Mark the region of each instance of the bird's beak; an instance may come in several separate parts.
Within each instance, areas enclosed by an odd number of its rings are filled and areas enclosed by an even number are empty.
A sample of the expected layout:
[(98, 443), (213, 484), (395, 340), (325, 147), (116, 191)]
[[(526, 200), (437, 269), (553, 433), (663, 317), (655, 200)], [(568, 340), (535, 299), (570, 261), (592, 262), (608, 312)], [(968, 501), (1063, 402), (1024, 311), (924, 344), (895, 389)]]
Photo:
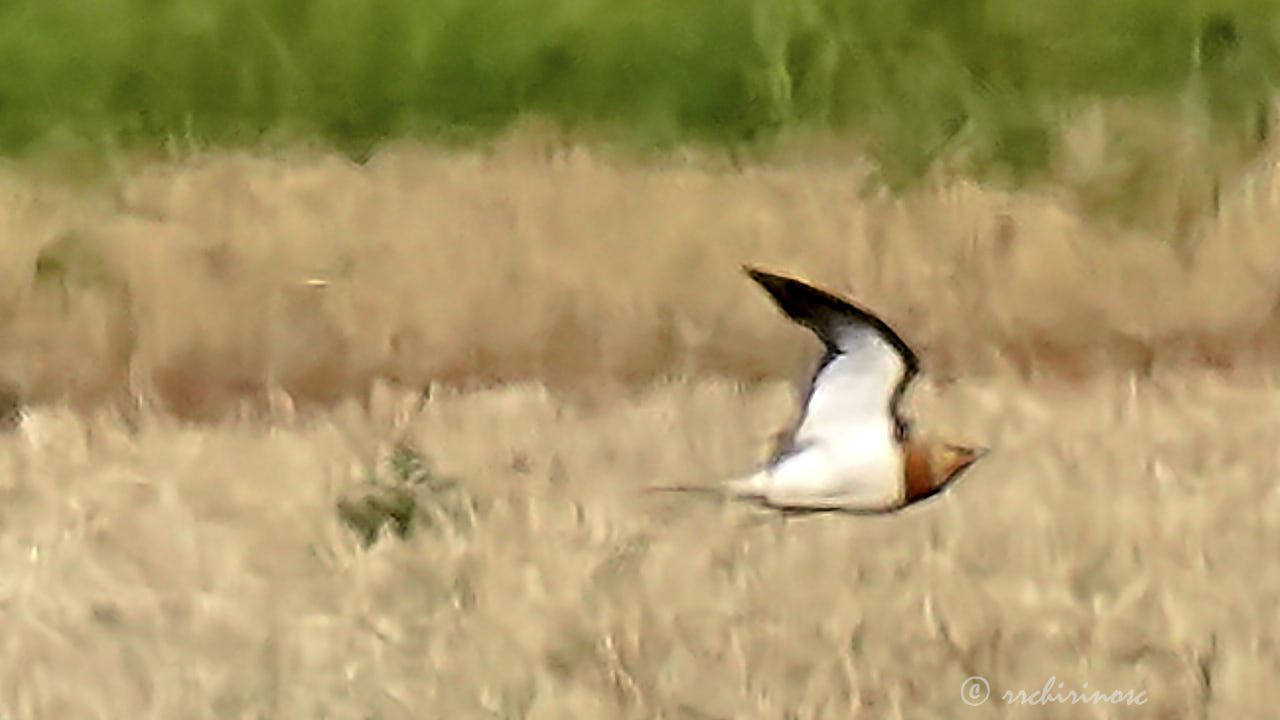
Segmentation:
[(965, 467), (971, 467), (990, 453), (990, 449), (985, 447), (975, 447), (970, 449), (970, 458), (966, 464), (965, 462)]
[(955, 455), (966, 459), (965, 466), (969, 465), (986, 456), (990, 452), (989, 448), (978, 446), (972, 446), (950, 445), (949, 447), (953, 453)]

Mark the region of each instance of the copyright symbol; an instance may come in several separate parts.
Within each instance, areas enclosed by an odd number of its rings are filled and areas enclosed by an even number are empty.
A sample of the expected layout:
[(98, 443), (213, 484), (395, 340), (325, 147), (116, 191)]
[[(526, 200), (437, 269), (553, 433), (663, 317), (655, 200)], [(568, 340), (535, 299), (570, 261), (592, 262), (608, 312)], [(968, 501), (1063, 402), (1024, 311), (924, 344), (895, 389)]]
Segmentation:
[(961, 687), (961, 699), (966, 705), (973, 706), (978, 706), (984, 704), (988, 698), (990, 692), (988, 680), (981, 676), (973, 676), (965, 680)]

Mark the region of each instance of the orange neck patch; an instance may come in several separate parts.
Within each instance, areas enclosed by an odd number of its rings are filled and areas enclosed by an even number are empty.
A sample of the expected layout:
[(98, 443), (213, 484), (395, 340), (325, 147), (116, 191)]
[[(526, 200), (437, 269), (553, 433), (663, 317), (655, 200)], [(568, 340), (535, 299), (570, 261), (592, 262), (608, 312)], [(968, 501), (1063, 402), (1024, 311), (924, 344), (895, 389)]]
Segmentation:
[(905, 479), (905, 501), (909, 503), (932, 494), (937, 490), (937, 483), (933, 470), (928, 449), (915, 442), (908, 440), (904, 447), (905, 455), (904, 471)]

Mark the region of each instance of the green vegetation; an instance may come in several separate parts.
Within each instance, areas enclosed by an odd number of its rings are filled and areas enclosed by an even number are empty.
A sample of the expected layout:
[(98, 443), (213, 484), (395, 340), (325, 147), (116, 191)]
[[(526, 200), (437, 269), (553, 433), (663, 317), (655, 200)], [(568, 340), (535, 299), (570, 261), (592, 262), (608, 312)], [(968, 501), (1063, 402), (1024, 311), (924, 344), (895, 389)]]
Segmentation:
[(222, 0), (59, 0), (39, 2), (0, 1), (0, 154), (19, 155), (50, 147), (145, 147), (159, 143), (246, 145), (319, 138), (359, 157), (384, 138), (409, 136), (454, 142), (483, 138), (526, 114), (541, 115), (567, 131), (606, 136), (644, 149), (690, 142), (756, 148), (787, 132), (837, 133), (859, 139), (877, 157), (890, 180), (911, 180), (944, 155), (962, 155), (966, 170), (1023, 181), (1049, 164), (1062, 118), (1093, 101), (1133, 97), (1153, 107), (1206, 120), (1213, 132), (1247, 140), (1265, 132), (1264, 109), (1280, 72), (1280, 6), (1269, 0), (1084, 0), (1068, 3), (1027, 0), (905, 0), (884, 3), (841, 0), (645, 0)]
[(342, 498), (337, 503), (338, 517), (358, 536), (366, 547), (373, 545), (387, 528), (399, 539), (410, 537), (416, 528), (469, 532), (481, 508), (481, 503), (461, 493), (457, 480), (440, 476), (433, 469), (428, 458), (410, 445), (402, 443), (396, 445), (386, 463), (386, 473), (372, 473), (365, 479), (366, 491), (359, 498)]

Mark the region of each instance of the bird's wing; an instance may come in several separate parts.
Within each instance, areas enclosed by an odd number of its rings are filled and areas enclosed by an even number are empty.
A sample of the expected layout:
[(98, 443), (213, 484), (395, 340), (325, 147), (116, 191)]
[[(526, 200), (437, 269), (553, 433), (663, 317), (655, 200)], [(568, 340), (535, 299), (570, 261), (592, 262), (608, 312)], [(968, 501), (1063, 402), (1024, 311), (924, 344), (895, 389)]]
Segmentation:
[(747, 273), (771, 295), (781, 310), (794, 321), (812, 330), (826, 346), (826, 352), (807, 390), (802, 414), (793, 431), (775, 455), (775, 461), (806, 442), (849, 437), (853, 433), (875, 432), (891, 421), (895, 438), (903, 440), (909, 428), (899, 409), (900, 401), (908, 384), (919, 371), (919, 358), (892, 328), (873, 314), (839, 297), (796, 280), (747, 267)]

